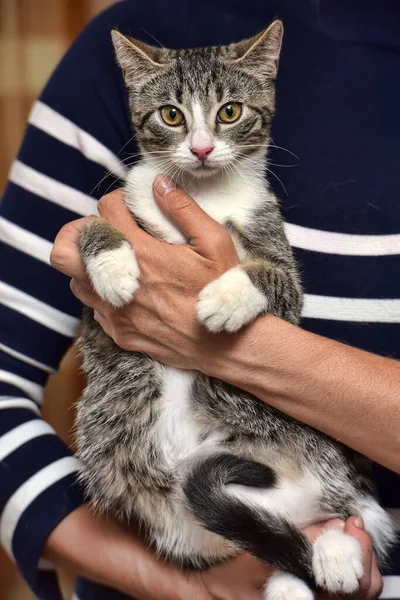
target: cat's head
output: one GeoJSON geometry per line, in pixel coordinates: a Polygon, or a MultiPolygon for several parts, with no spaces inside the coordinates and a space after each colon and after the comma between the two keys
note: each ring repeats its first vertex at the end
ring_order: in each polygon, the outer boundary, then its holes
{"type": "Polygon", "coordinates": [[[192,177],[206,177],[238,167],[250,155],[264,156],[267,146],[271,123],[274,113],[274,81],[276,77],[283,32],[281,21],[275,21],[265,30],[251,39],[227,46],[184,50],[170,50],[145,44],[113,30],[112,37],[117,57],[129,92],[132,121],[136,131],[138,141],[144,157],[155,159],[161,170],[176,178],[186,172],[192,177]]]}

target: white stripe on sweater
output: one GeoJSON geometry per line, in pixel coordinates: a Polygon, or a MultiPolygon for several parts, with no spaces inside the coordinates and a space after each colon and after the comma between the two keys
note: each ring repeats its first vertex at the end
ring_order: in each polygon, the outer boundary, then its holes
{"type": "Polygon", "coordinates": [[[43,387],[38,384],[31,381],[13,373],[9,371],[0,370],[0,381],[14,386],[24,392],[37,403],[41,405],[43,398],[43,387]]]}
{"type": "Polygon", "coordinates": [[[293,246],[301,249],[324,253],[342,255],[365,256],[379,256],[400,254],[400,234],[382,235],[360,235],[346,234],[326,231],[309,228],[289,223],[285,223],[285,230],[290,243],[293,246]]]}
{"type": "Polygon", "coordinates": [[[17,160],[13,164],[9,177],[10,181],[31,192],[71,211],[83,216],[93,214],[97,215],[97,200],[38,171],[17,160]]]}
{"type": "Polygon", "coordinates": [[[1,461],[17,449],[33,439],[41,436],[50,434],[55,435],[53,428],[46,422],[40,419],[35,419],[24,423],[16,427],[2,436],[0,438],[0,461],[1,461]]]}
{"type": "Polygon", "coordinates": [[[38,368],[43,371],[49,373],[54,373],[55,369],[25,355],[1,343],[0,344],[0,351],[2,351],[6,354],[31,366],[38,368]]]}
{"type": "Polygon", "coordinates": [[[67,314],[62,312],[14,287],[8,285],[0,281],[0,303],[32,319],[50,329],[68,337],[73,337],[79,324],[79,320],[67,314]]]}
{"type": "Polygon", "coordinates": [[[0,410],[11,409],[17,408],[26,409],[30,410],[39,415],[40,415],[40,410],[37,404],[31,400],[24,398],[20,398],[9,396],[0,396],[0,410]]]}
{"type": "Polygon", "coordinates": [[[378,598],[383,599],[387,599],[396,600],[400,598],[400,576],[387,576],[383,577],[384,585],[382,595],[378,598]]]}
{"type": "Polygon", "coordinates": [[[74,123],[42,102],[37,100],[33,108],[29,118],[29,122],[49,135],[70,146],[78,150],[87,158],[103,166],[118,178],[122,179],[126,178],[127,170],[118,157],[105,146],[90,134],[79,127],[74,123]]]}
{"type": "Polygon", "coordinates": [[[14,533],[20,519],[25,511],[29,506],[38,496],[52,485],[65,477],[78,470],[79,464],[76,458],[72,456],[68,456],[58,460],[40,470],[21,485],[8,500],[0,517],[0,540],[9,556],[13,559],[12,546],[12,542],[14,533]]]}
{"type": "Polygon", "coordinates": [[[35,234],[24,229],[2,217],[0,217],[0,241],[45,263],[50,265],[49,257],[53,244],[47,240],[40,237],[35,234]]]}
{"type": "Polygon", "coordinates": [[[400,300],[396,299],[369,299],[347,298],[321,296],[306,294],[304,300],[303,317],[309,318],[357,322],[400,323],[400,300]]]}

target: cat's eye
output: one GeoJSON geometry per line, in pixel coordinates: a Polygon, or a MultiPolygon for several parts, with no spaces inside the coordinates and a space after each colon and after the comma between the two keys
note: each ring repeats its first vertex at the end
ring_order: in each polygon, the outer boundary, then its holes
{"type": "Polygon", "coordinates": [[[217,120],[220,122],[229,124],[237,121],[240,117],[242,113],[242,108],[241,104],[234,102],[229,102],[220,108],[217,114],[217,120]]]}
{"type": "Polygon", "coordinates": [[[184,116],[181,110],[175,106],[169,105],[165,105],[167,106],[162,107],[160,111],[161,117],[166,124],[170,126],[178,126],[184,123],[184,116]]]}

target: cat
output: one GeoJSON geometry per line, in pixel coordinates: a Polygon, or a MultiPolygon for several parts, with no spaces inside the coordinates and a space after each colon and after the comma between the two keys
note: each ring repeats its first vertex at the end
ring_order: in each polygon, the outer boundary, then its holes
{"type": "MultiPolygon", "coordinates": [[[[364,571],[360,543],[340,530],[324,531],[312,545],[301,528],[335,517],[362,516],[381,565],[395,534],[389,517],[377,503],[368,460],[308,426],[298,422],[242,390],[202,374],[167,367],[147,356],[120,349],[103,331],[86,308],[79,341],[88,384],[78,404],[76,433],[82,480],[95,507],[127,524],[137,520],[160,555],[187,568],[203,569],[247,551],[277,570],[265,586],[265,600],[311,600],[320,586],[335,594],[356,592],[364,571]]],[[[174,244],[186,243],[184,237],[160,211],[152,195],[155,174],[168,171],[207,213],[230,230],[241,262],[207,285],[200,293],[197,305],[198,320],[211,332],[236,332],[261,314],[270,313],[298,325],[302,307],[302,289],[292,251],[286,238],[277,200],[263,176],[275,101],[275,84],[283,32],[282,22],[276,21],[256,37],[226,46],[181,50],[153,47],[113,30],[112,38],[129,94],[131,117],[142,155],[128,175],[124,200],[138,223],[156,238],[174,244]]],[[[102,298],[117,308],[131,301],[140,284],[140,268],[128,240],[100,219],[86,226],[79,241],[80,252],[93,287],[102,298]]]]}

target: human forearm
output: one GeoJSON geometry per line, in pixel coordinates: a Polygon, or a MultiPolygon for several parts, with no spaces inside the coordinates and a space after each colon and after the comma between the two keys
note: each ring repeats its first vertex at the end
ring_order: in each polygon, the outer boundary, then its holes
{"type": "Polygon", "coordinates": [[[400,471],[400,365],[396,361],[371,354],[307,332],[271,316],[260,318],[237,337],[234,343],[224,340],[217,346],[217,350],[210,359],[205,358],[204,370],[210,375],[220,378],[248,391],[282,411],[316,428],[395,471],[400,471]]]}
{"type": "Polygon", "coordinates": [[[188,598],[196,600],[205,600],[209,598],[198,576],[188,576],[178,568],[157,560],[153,553],[145,547],[139,539],[128,533],[111,521],[95,516],[87,504],[73,512],[61,522],[49,537],[42,555],[58,566],[65,567],[76,574],[113,588],[140,600],[178,600],[188,598]]]}

